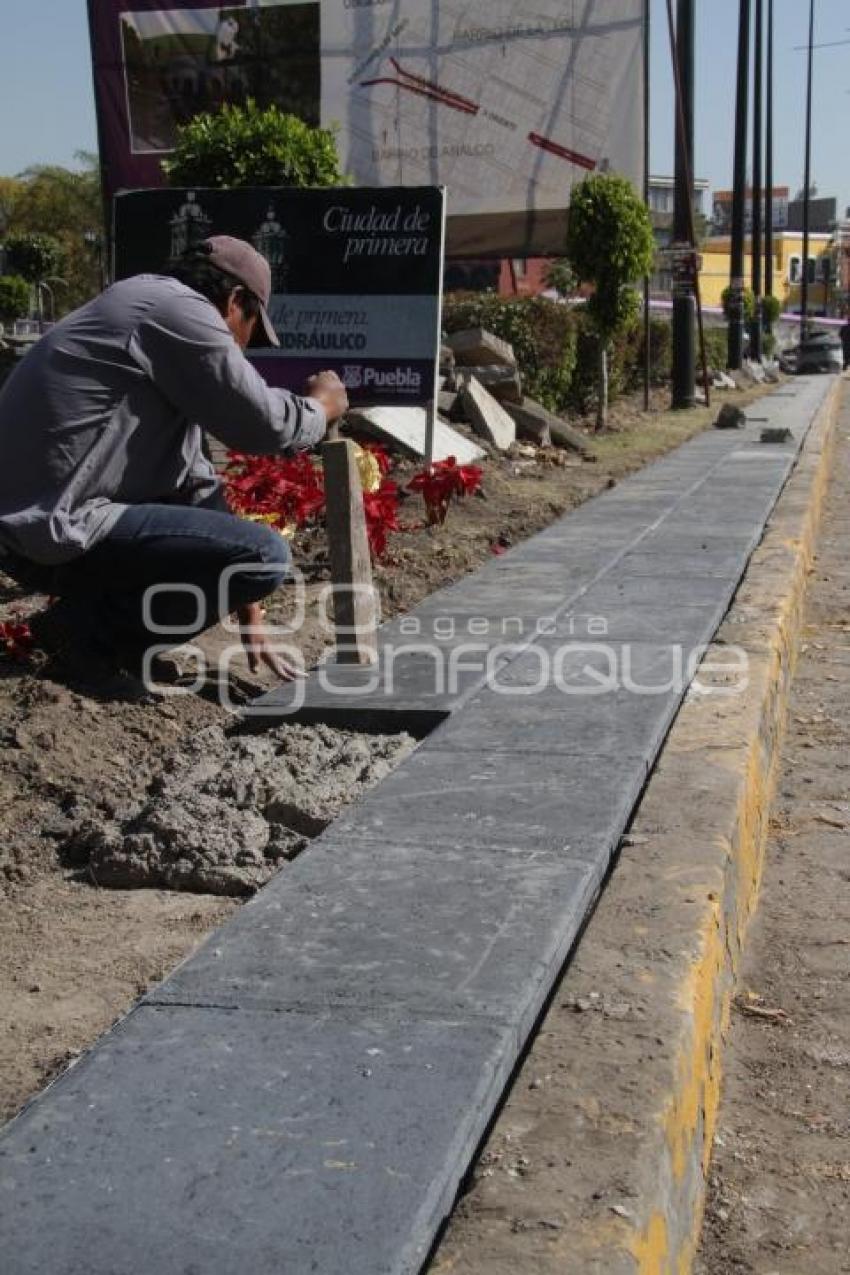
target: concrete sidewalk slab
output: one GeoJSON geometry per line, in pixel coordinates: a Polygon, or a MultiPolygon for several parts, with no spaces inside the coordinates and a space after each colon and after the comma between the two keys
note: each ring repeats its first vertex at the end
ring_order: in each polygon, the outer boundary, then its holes
{"type": "MultiPolygon", "coordinates": [[[[194,1261],[208,1275],[285,1269],[288,1275],[412,1275],[419,1270],[519,1056],[534,1013],[551,989],[644,785],[672,703],[647,706],[642,725],[622,708],[611,717],[611,749],[592,752],[594,716],[585,714],[573,754],[554,753],[548,733],[556,701],[533,721],[514,715],[502,731],[496,695],[481,693],[477,744],[466,749],[451,743],[471,709],[461,703],[394,774],[339,820],[250,906],[8,1127],[0,1138],[0,1224],[7,1239],[4,1272],[184,1275],[194,1261]]],[[[460,628],[483,609],[495,626],[519,610],[533,625],[553,607],[556,627],[570,610],[607,611],[620,628],[701,625],[693,640],[710,638],[738,584],[737,577],[630,576],[622,561],[628,550],[676,527],[693,532],[695,498],[723,513],[716,529],[747,537],[770,502],[769,483],[753,495],[738,477],[743,462],[724,463],[734,438],[698,440],[685,456],[706,466],[675,498],[597,501],[557,527],[547,543],[606,537],[611,556],[572,593],[548,579],[505,589],[511,569],[462,582],[420,612],[433,625],[445,606],[460,628]]],[[[672,1127],[678,1161],[691,1165],[691,1126],[678,1114],[672,1127]]],[[[801,388],[803,435],[828,387],[815,383],[801,388]]],[[[516,650],[503,675],[523,679],[528,651],[516,650]]],[[[767,471],[780,491],[786,472],[784,462],[767,471]]],[[[655,1232],[635,1240],[655,1256],[655,1232]]]]}
{"type": "Polygon", "coordinates": [[[307,1272],[335,1275],[418,1270],[457,1189],[465,1160],[506,1081],[513,1049],[508,1029],[488,1022],[351,1022],[339,1016],[235,1013],[225,1010],[140,1007],[46,1093],[22,1143],[4,1141],[0,1185],[5,1275],[108,1275],[136,1271],[159,1275],[307,1272]]]}
{"type": "Polygon", "coordinates": [[[395,841],[356,843],[330,835],[315,846],[306,870],[293,885],[280,876],[221,931],[215,940],[147,997],[148,1004],[179,1004],[255,1010],[294,1010],[306,1014],[341,1009],[354,1019],[400,1014],[415,1019],[489,1020],[512,1026],[518,1048],[542,1001],[553,974],[570,948],[609,862],[596,841],[569,853],[516,846],[478,846],[438,843],[403,845],[395,841]]]}
{"type": "MultiPolygon", "coordinates": [[[[452,749],[449,737],[443,743],[442,726],[414,753],[407,763],[334,824],[334,834],[354,842],[389,839],[402,844],[417,844],[425,830],[434,843],[497,846],[523,845],[529,848],[562,851],[567,857],[574,847],[593,841],[606,845],[615,844],[646,778],[648,759],[642,755],[550,757],[544,747],[533,757],[527,752],[493,750],[478,754],[452,749]]],[[[510,740],[501,740],[500,748],[510,748],[510,740]]]]}

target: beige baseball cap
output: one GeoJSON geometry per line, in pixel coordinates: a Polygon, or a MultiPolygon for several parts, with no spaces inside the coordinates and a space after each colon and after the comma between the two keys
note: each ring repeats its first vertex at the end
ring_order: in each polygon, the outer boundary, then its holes
{"type": "Polygon", "coordinates": [[[246,241],[226,235],[215,235],[201,242],[200,248],[207,253],[211,264],[235,278],[260,300],[261,305],[259,315],[260,325],[269,344],[278,347],[280,343],[267,311],[271,290],[271,272],[267,260],[246,241]]]}

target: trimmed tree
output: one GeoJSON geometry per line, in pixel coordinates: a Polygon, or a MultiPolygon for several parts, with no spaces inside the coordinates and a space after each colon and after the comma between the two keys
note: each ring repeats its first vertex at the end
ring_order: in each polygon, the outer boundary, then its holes
{"type": "Polygon", "coordinates": [[[607,174],[595,174],[574,187],[571,195],[566,251],[578,281],[592,285],[593,291],[587,303],[587,314],[596,335],[598,354],[597,400],[597,430],[603,429],[607,422],[608,394],[608,353],[612,339],[634,319],[638,303],[634,285],[651,270],[654,252],[654,240],[648,210],[626,179],[607,174]]]}
{"type": "MultiPolygon", "coordinates": [[[[755,315],[755,295],[752,289],[745,287],[742,292],[743,318],[746,324],[751,323],[755,315]]],[[[731,322],[733,315],[732,306],[734,293],[732,287],[725,287],[721,295],[721,306],[727,322],[731,322]]]]}
{"type": "Polygon", "coordinates": [[[31,293],[31,286],[25,279],[18,275],[9,274],[0,276],[0,321],[12,323],[16,319],[27,314],[29,309],[31,293]]]}
{"type": "Polygon", "coordinates": [[[174,150],[170,158],[161,164],[169,185],[226,188],[250,186],[324,187],[344,184],[333,130],[310,126],[295,116],[283,113],[274,105],[262,109],[250,99],[245,106],[225,105],[220,111],[197,115],[178,130],[174,150]]]}

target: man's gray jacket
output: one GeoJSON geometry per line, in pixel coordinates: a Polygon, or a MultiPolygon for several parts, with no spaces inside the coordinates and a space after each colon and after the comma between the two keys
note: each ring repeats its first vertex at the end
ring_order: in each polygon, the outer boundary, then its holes
{"type": "Polygon", "coordinates": [[[128,506],[145,503],[194,503],[208,498],[221,484],[203,450],[203,430],[233,449],[259,454],[277,454],[314,445],[326,432],[325,412],[318,401],[268,387],[240,350],[215,306],[202,296],[170,277],[143,275],[120,282],[57,324],[26,354],[0,392],[0,545],[39,563],[53,564],[73,559],[106,536],[128,506]]]}

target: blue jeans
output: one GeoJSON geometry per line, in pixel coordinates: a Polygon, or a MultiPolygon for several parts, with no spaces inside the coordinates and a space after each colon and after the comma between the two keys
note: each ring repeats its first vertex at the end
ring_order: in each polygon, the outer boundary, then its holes
{"type": "Polygon", "coordinates": [[[176,646],[205,630],[237,607],[257,601],[274,591],[290,573],[291,559],[286,540],[265,524],[250,522],[217,508],[160,504],[130,506],[106,537],[76,559],[56,566],[44,566],[13,556],[0,560],[3,570],[26,587],[62,598],[85,623],[98,643],[123,654],[138,656],[150,645],[176,646]]]}

